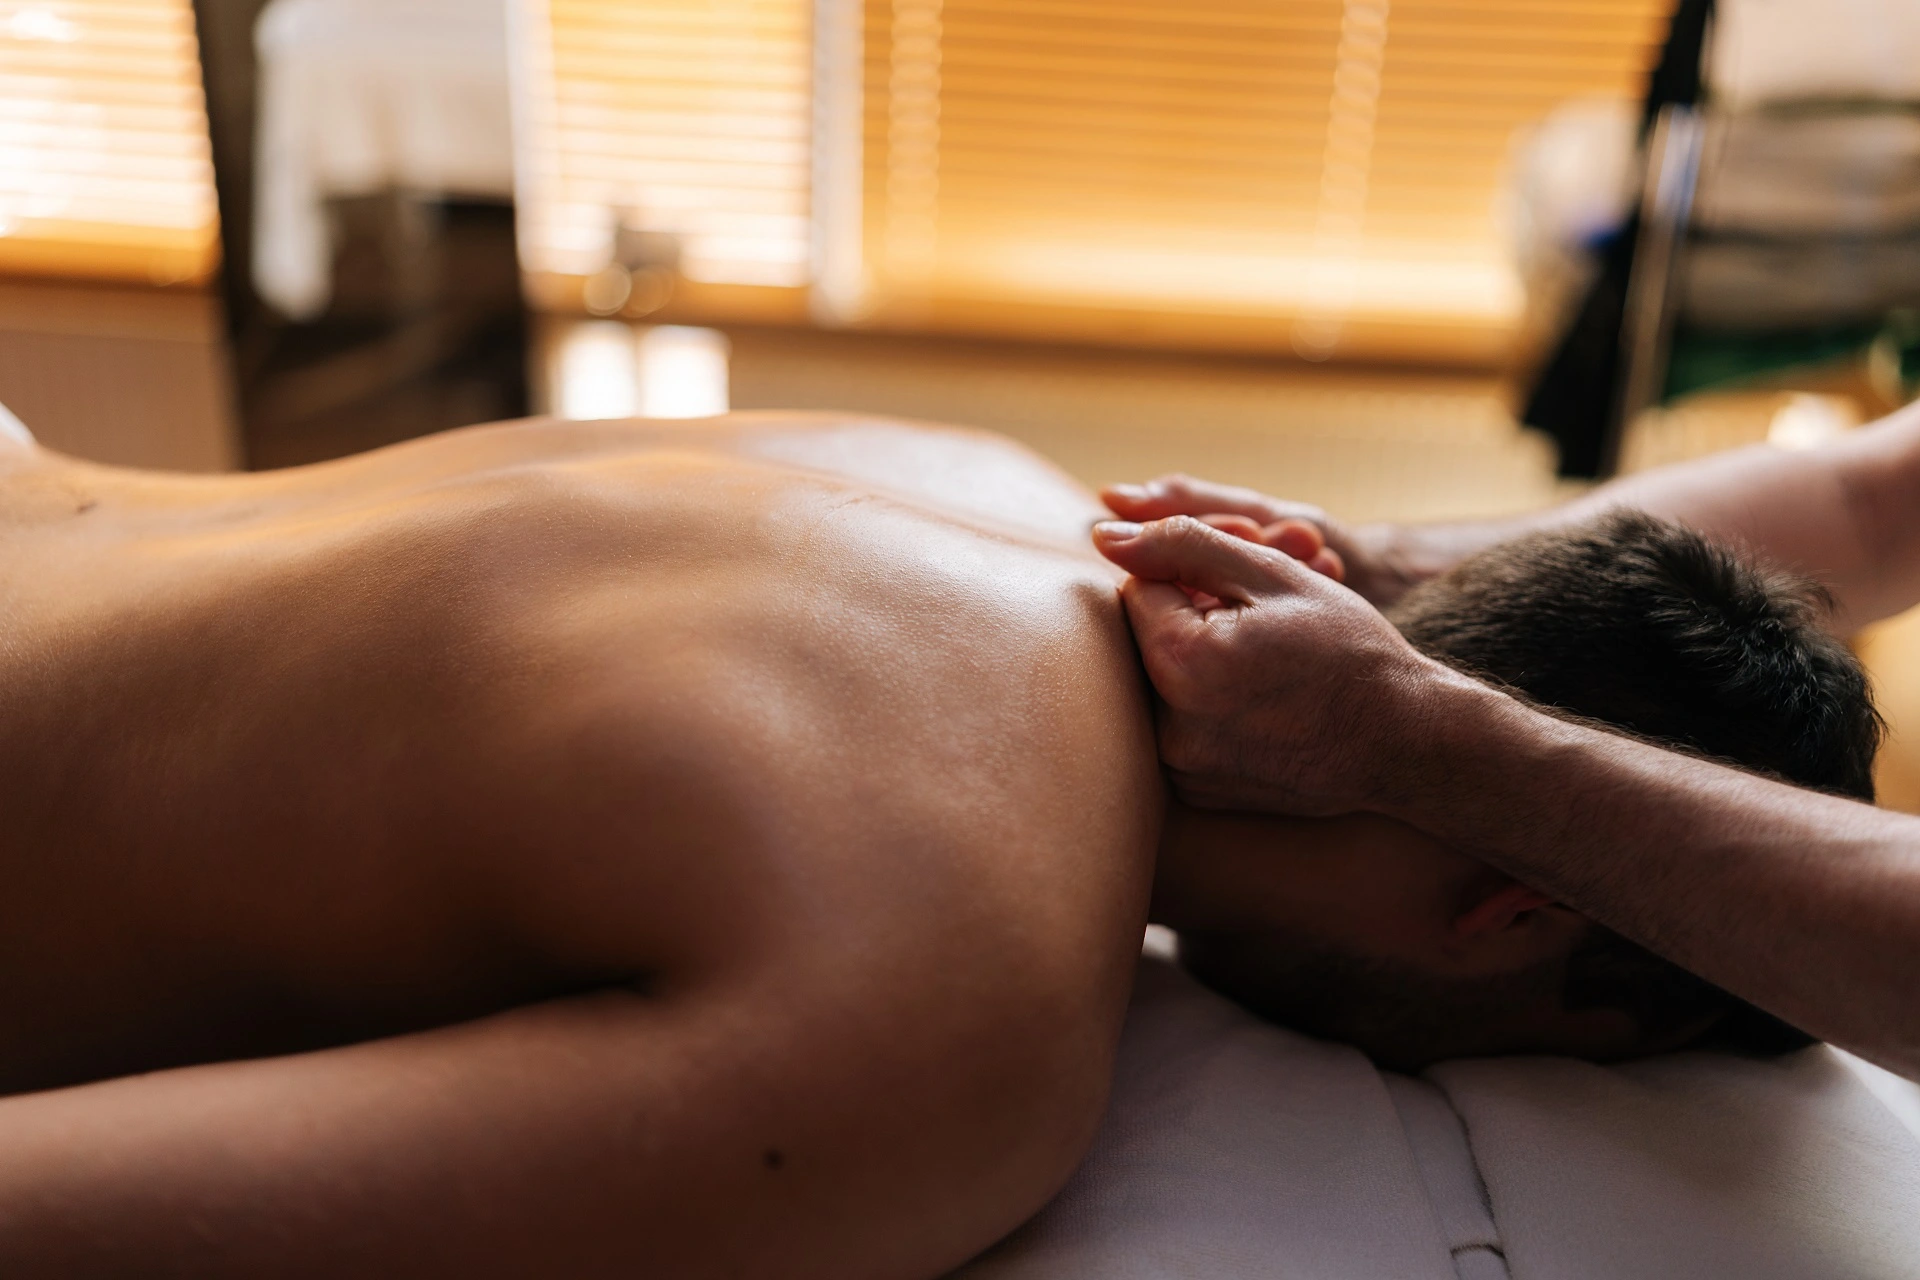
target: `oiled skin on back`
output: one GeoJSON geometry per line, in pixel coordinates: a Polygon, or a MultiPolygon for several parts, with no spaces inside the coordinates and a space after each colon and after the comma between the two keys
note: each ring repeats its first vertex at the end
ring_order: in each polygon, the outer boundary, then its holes
{"type": "Polygon", "coordinates": [[[1066,1175],[1096,1121],[1142,919],[1160,800],[1144,693],[1108,571],[1085,546],[1094,503],[1044,464],[992,437],[856,420],[766,415],[692,424],[515,424],[460,432],[317,468],[207,480],[114,471],[27,451],[0,460],[0,1089],[0,1122],[0,1261],[76,1274],[184,1273],[933,1275],[1012,1227],[1066,1175]]]}

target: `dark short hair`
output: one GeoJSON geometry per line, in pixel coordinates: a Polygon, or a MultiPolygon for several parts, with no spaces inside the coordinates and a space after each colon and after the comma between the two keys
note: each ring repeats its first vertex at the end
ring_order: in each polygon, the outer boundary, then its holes
{"type": "MultiPolygon", "coordinates": [[[[1804,578],[1761,564],[1692,530],[1636,511],[1616,510],[1584,525],[1532,534],[1495,546],[1409,593],[1388,614],[1410,642],[1433,658],[1516,692],[1542,706],[1797,785],[1867,801],[1874,799],[1872,764],[1884,730],[1859,662],[1822,626],[1832,607],[1826,592],[1804,578]]],[[[1811,1036],[1598,926],[1592,938],[1569,959],[1562,999],[1567,1008],[1622,1008],[1650,1036],[1661,1036],[1717,1016],[1707,1040],[1752,1052],[1780,1052],[1813,1042],[1811,1036]]]]}

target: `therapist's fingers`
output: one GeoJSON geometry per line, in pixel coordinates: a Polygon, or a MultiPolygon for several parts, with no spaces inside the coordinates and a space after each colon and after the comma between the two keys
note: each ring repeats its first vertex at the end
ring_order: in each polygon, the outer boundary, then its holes
{"type": "Polygon", "coordinates": [[[1334,581],[1342,583],[1346,583],[1346,565],[1341,555],[1330,547],[1326,547],[1306,561],[1307,566],[1314,571],[1334,581]]]}
{"type": "Polygon", "coordinates": [[[1323,528],[1327,520],[1324,511],[1312,505],[1274,498],[1249,488],[1220,484],[1181,474],[1169,474],[1141,484],[1118,484],[1101,490],[1102,500],[1118,517],[1141,522],[1177,515],[1235,515],[1245,517],[1263,526],[1282,520],[1303,520],[1323,528]]]}
{"type": "Polygon", "coordinates": [[[1288,518],[1262,525],[1250,517],[1233,514],[1209,514],[1198,517],[1206,524],[1237,537],[1279,550],[1335,581],[1345,581],[1345,563],[1341,556],[1328,545],[1325,534],[1319,526],[1302,519],[1288,518]]]}
{"type": "Polygon", "coordinates": [[[1261,544],[1234,537],[1191,517],[1177,516],[1143,525],[1131,522],[1104,522],[1093,527],[1096,548],[1111,561],[1139,579],[1177,584],[1192,591],[1203,592],[1229,604],[1245,604],[1258,595],[1287,589],[1299,569],[1290,558],[1261,544]]]}
{"type": "Polygon", "coordinates": [[[1249,517],[1233,514],[1214,513],[1197,516],[1203,523],[1236,537],[1280,550],[1303,562],[1310,561],[1327,543],[1322,529],[1307,521],[1289,518],[1263,524],[1249,517]]]}
{"type": "Polygon", "coordinates": [[[1339,582],[1345,582],[1346,570],[1344,559],[1328,543],[1325,533],[1320,527],[1303,520],[1285,519],[1262,527],[1260,540],[1266,545],[1282,551],[1320,574],[1339,582]]]}
{"type": "Polygon", "coordinates": [[[1303,562],[1309,562],[1325,548],[1326,540],[1322,530],[1304,520],[1285,519],[1268,524],[1260,530],[1260,542],[1303,562]]]}
{"type": "Polygon", "coordinates": [[[1211,513],[1198,516],[1203,522],[1216,529],[1247,541],[1266,543],[1264,527],[1259,521],[1243,515],[1211,513]]]}

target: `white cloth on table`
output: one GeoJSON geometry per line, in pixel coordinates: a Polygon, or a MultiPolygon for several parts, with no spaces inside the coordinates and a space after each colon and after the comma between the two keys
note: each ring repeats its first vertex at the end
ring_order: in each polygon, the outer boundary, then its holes
{"type": "Polygon", "coordinates": [[[1691,324],[1726,332],[1789,331],[1872,320],[1920,298],[1920,112],[1821,111],[1796,114],[1746,113],[1712,118],[1692,216],[1693,234],[1680,264],[1677,291],[1682,316],[1691,324]]]}
{"type": "Polygon", "coordinates": [[[956,1274],[954,1280],[1768,1280],[1875,1280],[1920,1276],[1920,1088],[1822,1046],[1767,1062],[1701,1052],[1608,1067],[1553,1058],[1478,1060],[1441,1065],[1418,1079],[1381,1074],[1358,1053],[1270,1027],[1207,991],[1161,960],[1145,959],[1124,1032],[1111,1105],[1091,1152],[1060,1195],[1031,1222],[956,1274]]]}
{"type": "Polygon", "coordinates": [[[260,84],[256,138],[253,279],[262,298],[290,317],[306,320],[324,310],[330,294],[331,244],[323,203],[330,196],[366,195],[389,189],[506,199],[512,195],[512,149],[508,87],[505,0],[271,0],[255,29],[260,84]]]}
{"type": "Polygon", "coordinates": [[[1864,238],[1909,235],[1920,230],[1920,112],[1822,112],[1791,115],[1745,114],[1711,117],[1691,218],[1693,229],[1715,234],[1775,238],[1864,238]]]}
{"type": "Polygon", "coordinates": [[[1920,102],[1920,7],[1907,0],[1718,0],[1706,74],[1715,103],[1737,109],[1804,100],[1864,100],[1920,102]]]}
{"type": "MultiPolygon", "coordinates": [[[[1515,1279],[1616,1280],[1620,1277],[1691,1277],[1733,1280],[1909,1280],[1920,1275],[1920,1140],[1836,1052],[1820,1047],[1768,1062],[1691,1053],[1609,1067],[1564,1060],[1485,1060],[1444,1065],[1431,1072],[1465,1121],[1515,1279]]],[[[1913,1087],[1893,1080],[1894,1089],[1912,1099],[1913,1087]]]]}
{"type": "Polygon", "coordinates": [[[958,1273],[954,1280],[1267,1280],[1278,1277],[1352,1277],[1356,1280],[1455,1280],[1456,1273],[1397,1110],[1379,1073],[1355,1050],[1314,1041],[1255,1020],[1163,962],[1144,960],[1123,1037],[1110,1111],[1087,1159],[1057,1200],[1024,1228],[958,1273]]]}

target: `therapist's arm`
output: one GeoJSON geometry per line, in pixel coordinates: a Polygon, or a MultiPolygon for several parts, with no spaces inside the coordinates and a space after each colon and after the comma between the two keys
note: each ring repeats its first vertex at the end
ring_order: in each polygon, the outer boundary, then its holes
{"type": "Polygon", "coordinates": [[[1760,778],[1550,717],[1470,680],[1438,677],[1421,682],[1415,708],[1390,753],[1396,764],[1373,806],[1505,871],[1793,1024],[1911,1078],[1920,1079],[1920,819],[1760,778]]]}
{"type": "Polygon", "coordinates": [[[1415,653],[1361,598],[1277,552],[1233,538],[1187,518],[1145,526],[1101,526],[1095,537],[1104,554],[1134,575],[1122,590],[1149,675],[1158,693],[1160,749],[1178,790],[1196,804],[1307,813],[1384,812],[1484,860],[1784,1019],[1912,1078],[1920,1078],[1920,819],[1786,786],[1542,713],[1415,653]],[[1201,609],[1175,582],[1224,602],[1201,609]]]}
{"type": "Polygon", "coordinates": [[[1262,524],[1289,518],[1311,519],[1325,530],[1328,543],[1345,560],[1348,584],[1377,605],[1389,604],[1405,590],[1477,551],[1520,533],[1584,519],[1614,506],[1636,507],[1720,538],[1742,542],[1776,563],[1796,568],[1826,584],[1839,604],[1834,626],[1843,633],[1920,603],[1920,407],[1917,403],[1815,450],[1794,453],[1762,444],[1622,478],[1549,510],[1503,520],[1417,525],[1374,524],[1347,528],[1315,508],[1184,476],[1168,476],[1139,486],[1115,486],[1102,493],[1110,508],[1127,520],[1152,520],[1177,515],[1242,515],[1262,524]]]}

